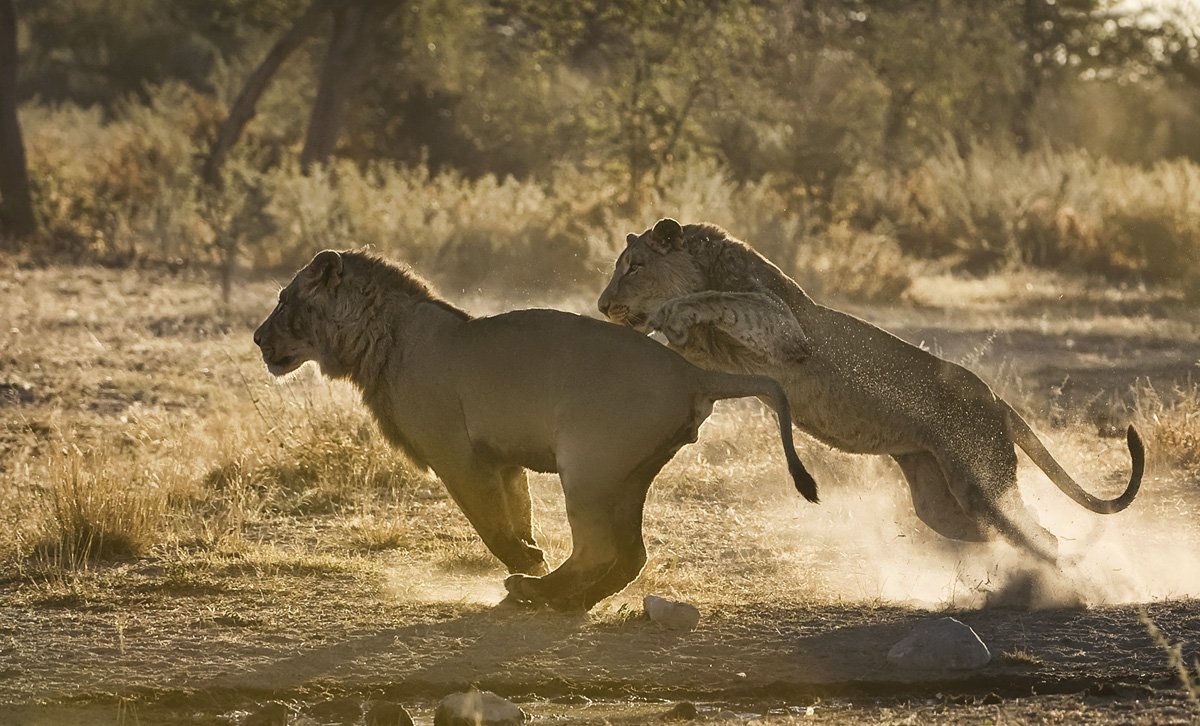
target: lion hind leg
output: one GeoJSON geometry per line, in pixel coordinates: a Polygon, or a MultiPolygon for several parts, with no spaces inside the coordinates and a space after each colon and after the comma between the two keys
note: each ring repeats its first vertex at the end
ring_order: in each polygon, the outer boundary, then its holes
{"type": "Polygon", "coordinates": [[[618,562],[618,545],[612,521],[612,508],[610,503],[593,502],[591,507],[568,501],[567,514],[572,536],[572,551],[566,560],[548,574],[538,577],[519,574],[510,575],[504,582],[511,597],[518,601],[541,605],[545,604],[563,610],[586,609],[595,603],[588,602],[585,594],[589,587],[606,577],[618,562]]]}
{"type": "Polygon", "coordinates": [[[647,562],[647,553],[644,542],[642,527],[645,493],[649,485],[648,481],[641,488],[641,495],[617,504],[613,521],[616,550],[616,560],[609,570],[583,590],[582,598],[588,609],[605,598],[621,591],[639,575],[647,562]]]}
{"type": "Polygon", "coordinates": [[[647,459],[613,485],[611,477],[600,474],[578,475],[569,470],[562,472],[567,514],[572,536],[572,554],[556,569],[543,577],[511,576],[504,583],[515,600],[549,605],[561,609],[589,609],[601,600],[620,591],[637,577],[647,560],[642,530],[644,505],[649,487],[656,475],[677,450],[678,446],[665,446],[662,450],[647,459]]]}
{"type": "Polygon", "coordinates": [[[987,524],[1011,544],[1051,564],[1058,564],[1058,540],[1054,535],[1039,524],[1021,500],[1016,484],[1016,454],[1010,447],[991,456],[977,450],[970,459],[960,459],[943,463],[949,490],[967,515],[987,524]]]}
{"type": "Polygon", "coordinates": [[[935,457],[927,452],[893,455],[909,486],[915,513],[920,520],[941,536],[959,541],[982,542],[992,539],[991,534],[983,522],[967,514],[951,492],[945,476],[935,457]]]}

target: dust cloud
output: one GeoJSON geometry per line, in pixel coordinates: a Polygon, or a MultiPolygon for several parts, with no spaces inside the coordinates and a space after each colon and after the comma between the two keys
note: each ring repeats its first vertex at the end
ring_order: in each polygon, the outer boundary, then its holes
{"type": "Polygon", "coordinates": [[[430,561],[413,561],[394,564],[385,571],[383,582],[383,592],[395,600],[423,604],[495,605],[505,597],[506,591],[503,585],[504,574],[498,567],[496,571],[453,572],[430,561]]]}
{"type": "Polygon", "coordinates": [[[882,457],[853,457],[826,450],[804,458],[825,470],[813,472],[820,482],[834,482],[823,489],[820,507],[782,506],[778,501],[764,505],[762,515],[771,521],[767,531],[807,579],[815,572],[820,581],[810,583],[816,595],[835,600],[906,604],[924,607],[1047,609],[1138,603],[1171,598],[1200,596],[1200,504],[1177,484],[1158,477],[1147,477],[1138,498],[1128,510],[1110,516],[1088,512],[1061,493],[1036,468],[1023,466],[1018,479],[1022,497],[1040,523],[1060,538],[1060,562],[1058,568],[1039,562],[1005,542],[969,543],[948,540],[932,532],[914,516],[906,485],[898,469],[882,457]]]}

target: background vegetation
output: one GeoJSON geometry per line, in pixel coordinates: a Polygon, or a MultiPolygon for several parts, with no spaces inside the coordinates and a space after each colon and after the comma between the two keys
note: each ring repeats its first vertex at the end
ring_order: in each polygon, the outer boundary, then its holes
{"type": "Polygon", "coordinates": [[[621,238],[664,214],[724,224],[810,284],[865,298],[889,299],[903,293],[911,265],[938,265],[975,274],[1018,266],[1041,266],[1194,290],[1200,275],[1200,55],[1188,7],[1087,0],[973,2],[866,0],[624,0],[563,3],[538,0],[315,0],[16,0],[20,105],[37,232],[14,235],[12,200],[5,200],[9,247],[32,259],[293,268],[320,247],[372,244],[456,288],[516,285],[595,288],[621,238]],[[292,41],[247,119],[215,161],[213,151],[255,72],[292,41]]]}

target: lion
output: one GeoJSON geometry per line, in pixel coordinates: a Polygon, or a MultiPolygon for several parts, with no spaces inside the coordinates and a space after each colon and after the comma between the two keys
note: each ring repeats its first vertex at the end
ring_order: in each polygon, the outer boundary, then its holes
{"type": "Polygon", "coordinates": [[[384,436],[415,463],[436,473],[491,552],[513,573],[504,581],[511,601],[569,609],[588,608],[632,582],[647,561],[642,532],[643,507],[651,481],[681,447],[693,441],[717,399],[757,396],[775,410],[788,469],[799,492],[816,502],[816,485],[795,454],[787,398],[778,383],[765,377],[705,371],[643,335],[602,320],[546,309],[522,310],[477,319],[443,299],[408,268],[363,252],[326,250],[317,254],[279,294],[278,304],[253,335],[271,375],[290,374],[307,361],[315,361],[325,376],[349,380],[358,390],[384,436]],[[571,555],[551,572],[533,535],[526,470],[559,473],[573,542],[571,555]]]}
{"type": "Polygon", "coordinates": [[[895,459],[908,483],[916,515],[934,531],[950,539],[978,542],[999,536],[1053,564],[1058,558],[1058,540],[1034,519],[1017,492],[1015,445],[1021,447],[1066,495],[1094,513],[1117,513],[1130,505],[1139,490],[1144,468],[1144,447],[1132,425],[1126,433],[1133,468],[1127,489],[1113,500],[1101,500],[1082,489],[1055,460],[1022,417],[973,372],[934,355],[852,315],[818,304],[773,263],[714,224],[685,225],[666,217],[641,234],[630,234],[597,305],[610,320],[642,332],[661,331],[671,348],[702,368],[767,375],[781,382],[790,401],[794,425],[821,441],[846,452],[885,454],[895,459]]]}

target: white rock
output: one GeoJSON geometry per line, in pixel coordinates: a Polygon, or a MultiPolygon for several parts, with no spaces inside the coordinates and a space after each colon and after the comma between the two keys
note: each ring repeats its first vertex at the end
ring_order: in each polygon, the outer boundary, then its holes
{"type": "Polygon", "coordinates": [[[991,655],[988,649],[972,628],[950,616],[921,623],[914,627],[910,634],[893,646],[887,654],[888,662],[896,666],[927,669],[971,669],[980,668],[990,663],[991,655]]]}
{"type": "Polygon", "coordinates": [[[522,724],[530,717],[527,713],[513,703],[489,691],[472,690],[448,695],[439,703],[434,716],[434,726],[513,726],[522,724]]]}
{"type": "Polygon", "coordinates": [[[651,620],[669,629],[678,630],[692,630],[698,625],[700,618],[700,613],[698,609],[690,604],[677,602],[652,595],[646,595],[643,601],[644,609],[651,620]]]}

